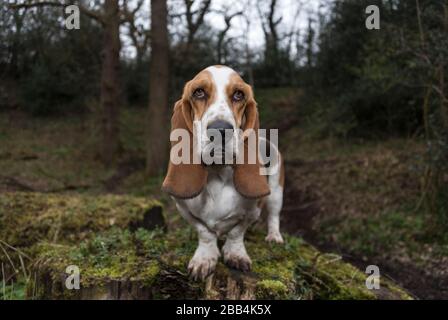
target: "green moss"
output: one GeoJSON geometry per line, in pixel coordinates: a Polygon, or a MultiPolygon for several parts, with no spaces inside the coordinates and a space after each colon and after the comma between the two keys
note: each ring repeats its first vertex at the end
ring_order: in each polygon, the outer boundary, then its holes
{"type": "Polygon", "coordinates": [[[349,264],[343,262],[340,257],[330,254],[323,254],[304,242],[297,238],[289,236],[285,237],[285,245],[267,245],[262,241],[259,235],[257,241],[248,245],[249,251],[256,260],[252,269],[264,279],[269,280],[271,279],[279,281],[290,290],[290,295],[300,299],[376,299],[375,293],[365,287],[365,274],[349,264]]]}
{"type": "MultiPolygon", "coordinates": [[[[156,277],[158,276],[161,270],[161,268],[158,262],[153,260],[154,261],[149,261],[148,263],[140,273],[139,275],[143,280],[146,285],[149,285],[155,282],[156,277]]],[[[136,281],[137,278],[132,279],[136,281]]]]}
{"type": "Polygon", "coordinates": [[[262,280],[256,283],[256,295],[257,299],[271,299],[275,300],[288,299],[289,291],[285,284],[277,280],[262,280]]]}
{"type": "Polygon", "coordinates": [[[151,209],[162,206],[158,201],[142,198],[118,195],[90,196],[30,193],[5,193],[0,195],[0,240],[29,254],[33,254],[33,246],[40,241],[71,244],[89,238],[95,233],[116,227],[125,228],[136,228],[144,224],[145,216],[150,215],[151,209]]]}

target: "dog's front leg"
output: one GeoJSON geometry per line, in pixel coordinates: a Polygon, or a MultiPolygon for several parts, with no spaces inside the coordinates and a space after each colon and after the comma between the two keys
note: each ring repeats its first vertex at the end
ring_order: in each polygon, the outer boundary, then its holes
{"type": "Polygon", "coordinates": [[[188,266],[188,270],[191,277],[195,280],[203,280],[215,270],[218,259],[220,256],[220,252],[217,245],[217,238],[216,234],[212,232],[202,223],[189,213],[187,209],[178,204],[177,207],[182,216],[196,229],[198,236],[199,244],[188,266]]]}
{"type": "Polygon", "coordinates": [[[210,274],[214,272],[220,253],[217,244],[217,237],[214,233],[210,232],[207,228],[203,226],[201,227],[197,226],[196,229],[197,229],[199,242],[198,246],[193,257],[190,261],[188,267],[189,272],[193,279],[199,279],[203,280],[210,274]]]}
{"type": "Polygon", "coordinates": [[[228,232],[226,240],[224,245],[222,249],[224,261],[230,267],[244,271],[249,271],[251,267],[252,262],[246,250],[244,242],[244,236],[247,229],[252,223],[258,219],[260,213],[260,209],[257,209],[249,215],[232,229],[228,232]]]}

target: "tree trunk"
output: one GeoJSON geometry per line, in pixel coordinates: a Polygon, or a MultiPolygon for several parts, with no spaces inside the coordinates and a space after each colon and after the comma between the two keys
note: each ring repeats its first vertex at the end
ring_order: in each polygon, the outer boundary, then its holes
{"type": "Polygon", "coordinates": [[[314,55],[313,46],[314,42],[315,32],[312,25],[313,21],[313,19],[309,18],[308,23],[308,32],[306,40],[306,51],[307,67],[311,68],[313,65],[313,61],[314,55]]]}
{"type": "Polygon", "coordinates": [[[150,74],[149,102],[147,136],[147,162],[146,169],[148,176],[156,176],[162,174],[168,162],[169,156],[169,115],[170,113],[168,103],[169,77],[169,46],[167,24],[167,5],[166,0],[151,0],[151,51],[150,74]]]}
{"type": "Polygon", "coordinates": [[[119,28],[120,24],[119,17],[119,9],[118,0],[110,0],[104,2],[104,20],[105,24],[104,28],[103,59],[102,63],[101,86],[102,133],[101,150],[101,159],[104,164],[108,166],[112,165],[120,150],[119,129],[119,114],[120,100],[119,63],[119,57],[121,46],[119,35],[119,28]]]}
{"type": "Polygon", "coordinates": [[[220,65],[224,64],[224,60],[223,55],[224,57],[223,49],[223,45],[226,34],[228,30],[227,26],[226,29],[225,29],[219,33],[218,37],[217,48],[217,60],[220,65]]]}
{"type": "Polygon", "coordinates": [[[23,18],[26,13],[26,7],[22,15],[17,11],[13,11],[13,17],[15,29],[12,40],[11,51],[11,61],[9,65],[9,72],[15,80],[19,78],[20,71],[19,62],[19,57],[21,49],[21,36],[23,24],[23,18]]]}

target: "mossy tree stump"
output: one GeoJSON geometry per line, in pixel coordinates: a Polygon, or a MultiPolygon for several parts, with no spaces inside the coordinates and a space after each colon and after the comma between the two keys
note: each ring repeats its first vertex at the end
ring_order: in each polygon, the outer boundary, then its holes
{"type": "Polygon", "coordinates": [[[186,273],[188,262],[195,250],[196,240],[189,227],[172,232],[165,233],[158,229],[150,231],[139,228],[136,232],[118,229],[108,231],[77,246],[67,246],[43,244],[33,269],[35,276],[28,289],[28,295],[35,298],[54,299],[380,299],[409,299],[406,293],[385,279],[381,280],[381,290],[368,290],[365,285],[367,275],[334,255],[321,253],[298,238],[285,236],[286,245],[270,245],[264,242],[262,232],[252,231],[247,237],[247,248],[253,259],[253,267],[250,273],[242,273],[231,269],[219,262],[216,273],[203,282],[191,281],[186,273]],[[68,274],[64,272],[68,265],[77,265],[80,271],[80,290],[68,290],[65,285],[68,274]]]}
{"type": "Polygon", "coordinates": [[[190,280],[186,272],[188,263],[197,245],[196,234],[187,226],[166,232],[164,227],[160,204],[156,201],[126,196],[89,196],[51,195],[23,193],[0,195],[0,238],[29,253],[32,258],[27,285],[27,297],[34,299],[379,299],[410,299],[406,293],[385,279],[381,279],[381,290],[368,290],[365,285],[367,275],[333,254],[324,254],[297,237],[285,236],[285,245],[266,244],[264,234],[257,230],[251,230],[246,237],[247,250],[253,261],[251,273],[243,273],[230,269],[221,262],[217,266],[216,272],[203,283],[190,280]],[[66,270],[68,266],[78,266],[80,273],[80,290],[68,289],[65,284],[70,275],[66,270]]]}

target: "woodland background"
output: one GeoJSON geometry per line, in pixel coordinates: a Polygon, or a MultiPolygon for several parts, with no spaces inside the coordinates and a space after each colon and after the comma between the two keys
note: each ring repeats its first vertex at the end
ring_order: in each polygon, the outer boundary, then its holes
{"type": "Polygon", "coordinates": [[[284,231],[301,236],[321,249],[334,251],[361,268],[376,263],[383,272],[419,298],[448,298],[448,45],[448,3],[442,0],[295,0],[233,0],[162,0],[142,1],[108,0],[101,1],[2,1],[0,8],[0,192],[86,193],[91,194],[116,193],[157,196],[169,206],[168,198],[159,191],[168,159],[169,120],[174,102],[180,97],[183,84],[203,68],[216,64],[230,65],[254,86],[264,128],[279,128],[281,150],[286,156],[287,176],[286,199],[282,216],[284,231]],[[75,3],[81,7],[81,30],[66,30],[64,6],[75,3]],[[376,4],[381,11],[381,30],[367,30],[365,7],[376,4]],[[254,40],[250,35],[253,29],[260,30],[254,40]]]}

